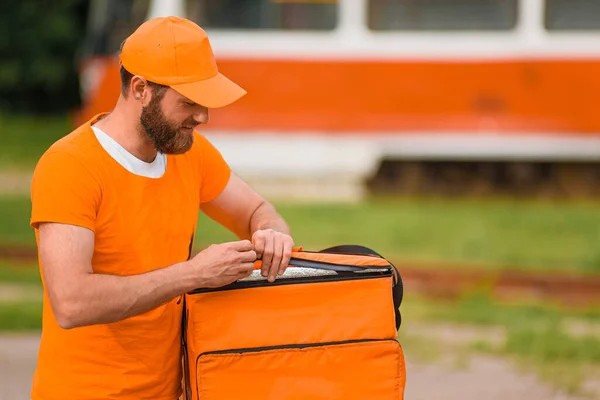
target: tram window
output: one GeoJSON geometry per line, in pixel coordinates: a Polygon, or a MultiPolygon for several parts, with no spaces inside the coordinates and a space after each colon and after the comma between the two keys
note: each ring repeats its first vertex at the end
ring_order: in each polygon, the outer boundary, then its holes
{"type": "Polygon", "coordinates": [[[87,56],[95,54],[113,54],[119,51],[120,46],[123,40],[135,30],[145,20],[148,10],[149,0],[91,0],[85,36],[81,44],[81,56],[87,56]]]}
{"type": "Polygon", "coordinates": [[[368,25],[371,30],[382,31],[394,30],[411,31],[437,31],[448,30],[452,31],[477,30],[491,31],[498,30],[512,30],[516,24],[517,16],[518,0],[368,0],[368,25]]]}
{"type": "Polygon", "coordinates": [[[600,30],[600,0],[546,0],[545,11],[545,28],[549,30],[600,30]]]}
{"type": "Polygon", "coordinates": [[[210,0],[188,0],[188,11],[190,18],[204,28],[223,29],[280,30],[331,30],[336,27],[338,10],[337,1],[331,0],[315,0],[311,1],[303,0],[222,0],[218,1],[210,0]]]}

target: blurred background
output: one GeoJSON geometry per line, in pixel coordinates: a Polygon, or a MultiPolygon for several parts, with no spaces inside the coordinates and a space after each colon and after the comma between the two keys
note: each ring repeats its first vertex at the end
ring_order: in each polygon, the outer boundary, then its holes
{"type": "MultiPolygon", "coordinates": [[[[220,71],[249,91],[246,96],[231,106],[211,111],[211,121],[202,132],[220,149],[235,171],[276,204],[292,228],[296,243],[309,250],[350,243],[370,246],[396,264],[404,279],[403,324],[398,334],[408,360],[407,399],[600,399],[600,159],[600,0],[23,0],[0,4],[0,331],[0,399],[27,399],[41,321],[41,291],[33,230],[27,225],[30,211],[29,186],[34,164],[49,145],[95,115],[112,109],[119,93],[118,52],[121,42],[148,18],[170,15],[186,16],[207,30],[220,71]]],[[[196,250],[234,236],[201,215],[196,250]]]]}

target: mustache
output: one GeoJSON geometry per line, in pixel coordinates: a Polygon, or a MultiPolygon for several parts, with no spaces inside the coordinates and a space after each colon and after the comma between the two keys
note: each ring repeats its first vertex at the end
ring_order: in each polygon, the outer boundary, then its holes
{"type": "Polygon", "coordinates": [[[190,120],[192,121],[187,121],[182,124],[181,127],[188,128],[193,128],[201,124],[202,123],[194,120],[190,120]]]}

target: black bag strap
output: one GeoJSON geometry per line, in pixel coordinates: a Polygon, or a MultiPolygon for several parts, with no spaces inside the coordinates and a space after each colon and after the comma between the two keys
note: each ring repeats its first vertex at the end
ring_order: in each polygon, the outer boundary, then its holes
{"type": "MultiPolygon", "coordinates": [[[[403,284],[400,273],[395,265],[387,260],[394,270],[394,283],[392,289],[392,295],[395,312],[396,327],[397,331],[401,325],[401,314],[399,309],[403,299],[403,284]]],[[[352,255],[367,255],[385,258],[375,251],[367,247],[359,245],[340,245],[320,250],[321,253],[347,254],[352,255]]]]}
{"type": "MultiPolygon", "coordinates": [[[[181,347],[183,354],[183,368],[184,400],[192,400],[192,395],[190,380],[189,361],[187,343],[187,335],[188,313],[185,294],[182,294],[182,309],[181,332],[181,347]]],[[[188,252],[188,261],[192,258],[192,254],[194,239],[194,234],[192,234],[189,245],[188,252]]]]}
{"type": "Polygon", "coordinates": [[[183,398],[187,400],[192,400],[192,395],[190,381],[189,361],[187,343],[187,323],[188,319],[187,314],[186,299],[183,295],[182,322],[181,338],[182,340],[183,364],[183,370],[184,396],[183,398]]]}

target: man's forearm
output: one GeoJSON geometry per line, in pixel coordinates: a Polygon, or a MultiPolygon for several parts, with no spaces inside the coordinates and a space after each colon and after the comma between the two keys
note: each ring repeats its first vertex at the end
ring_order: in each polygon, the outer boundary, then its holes
{"type": "Polygon", "coordinates": [[[276,210],[269,202],[265,201],[254,212],[250,220],[250,237],[258,230],[271,229],[275,231],[291,235],[290,228],[283,218],[280,216],[276,210]]]}
{"type": "Polygon", "coordinates": [[[184,262],[169,267],[138,275],[128,276],[121,276],[97,274],[87,274],[76,281],[78,287],[70,291],[66,298],[61,299],[61,306],[55,311],[56,317],[60,325],[65,328],[115,322],[150,310],[173,299],[179,295],[195,288],[194,281],[190,270],[184,262]]]}

